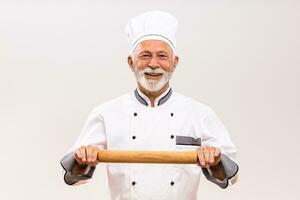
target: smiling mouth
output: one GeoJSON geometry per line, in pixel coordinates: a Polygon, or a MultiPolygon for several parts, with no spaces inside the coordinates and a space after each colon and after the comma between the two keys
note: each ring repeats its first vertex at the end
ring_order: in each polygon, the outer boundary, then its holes
{"type": "Polygon", "coordinates": [[[158,77],[162,76],[162,73],[146,73],[144,74],[150,77],[158,77]]]}

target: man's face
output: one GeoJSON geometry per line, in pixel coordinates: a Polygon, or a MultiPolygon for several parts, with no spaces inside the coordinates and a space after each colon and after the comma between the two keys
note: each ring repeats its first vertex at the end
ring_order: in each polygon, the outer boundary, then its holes
{"type": "Polygon", "coordinates": [[[178,62],[178,57],[174,55],[172,50],[170,46],[166,43],[162,41],[158,40],[145,40],[138,45],[131,56],[128,57],[128,62],[130,66],[136,77],[137,81],[141,84],[143,88],[149,91],[158,91],[169,82],[173,72],[175,69],[178,62]]]}

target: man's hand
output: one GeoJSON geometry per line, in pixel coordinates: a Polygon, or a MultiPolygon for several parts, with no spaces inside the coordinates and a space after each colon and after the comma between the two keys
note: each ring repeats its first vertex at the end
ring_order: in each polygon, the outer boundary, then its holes
{"type": "Polygon", "coordinates": [[[197,148],[197,152],[199,164],[202,168],[207,168],[215,166],[220,163],[221,157],[221,151],[219,148],[208,146],[201,146],[198,150],[197,148]]]}
{"type": "Polygon", "coordinates": [[[77,162],[81,165],[97,166],[96,165],[98,164],[98,160],[97,158],[99,149],[97,148],[99,147],[91,146],[81,146],[80,148],[76,150],[75,154],[75,158],[77,162]]]}
{"type": "Polygon", "coordinates": [[[221,151],[219,148],[208,146],[201,146],[197,151],[198,158],[199,164],[202,168],[208,168],[210,171],[212,176],[222,181],[224,180],[225,176],[225,171],[223,166],[221,162],[221,151]]]}

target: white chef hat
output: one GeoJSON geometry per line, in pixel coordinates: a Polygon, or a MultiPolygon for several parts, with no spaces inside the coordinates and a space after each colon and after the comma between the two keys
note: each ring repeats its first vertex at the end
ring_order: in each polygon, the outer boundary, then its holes
{"type": "Polygon", "coordinates": [[[176,45],[175,32],[176,34],[178,22],[175,17],[168,13],[160,11],[149,11],[130,19],[126,27],[125,31],[130,41],[129,55],[131,55],[134,50],[140,42],[147,40],[160,40],[166,42],[172,49],[175,54],[176,45]]]}

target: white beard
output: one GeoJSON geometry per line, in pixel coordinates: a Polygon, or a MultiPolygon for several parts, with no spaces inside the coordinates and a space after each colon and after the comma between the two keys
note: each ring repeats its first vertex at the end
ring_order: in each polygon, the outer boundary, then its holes
{"type": "Polygon", "coordinates": [[[166,83],[170,81],[172,74],[172,69],[171,72],[167,72],[160,68],[157,68],[154,70],[149,67],[145,68],[145,69],[140,71],[136,70],[136,68],[135,66],[134,73],[137,80],[142,86],[142,87],[151,92],[153,92],[158,91],[164,87],[166,83]],[[145,74],[146,73],[153,73],[162,74],[162,78],[159,80],[150,80],[146,79],[145,74]]]}

